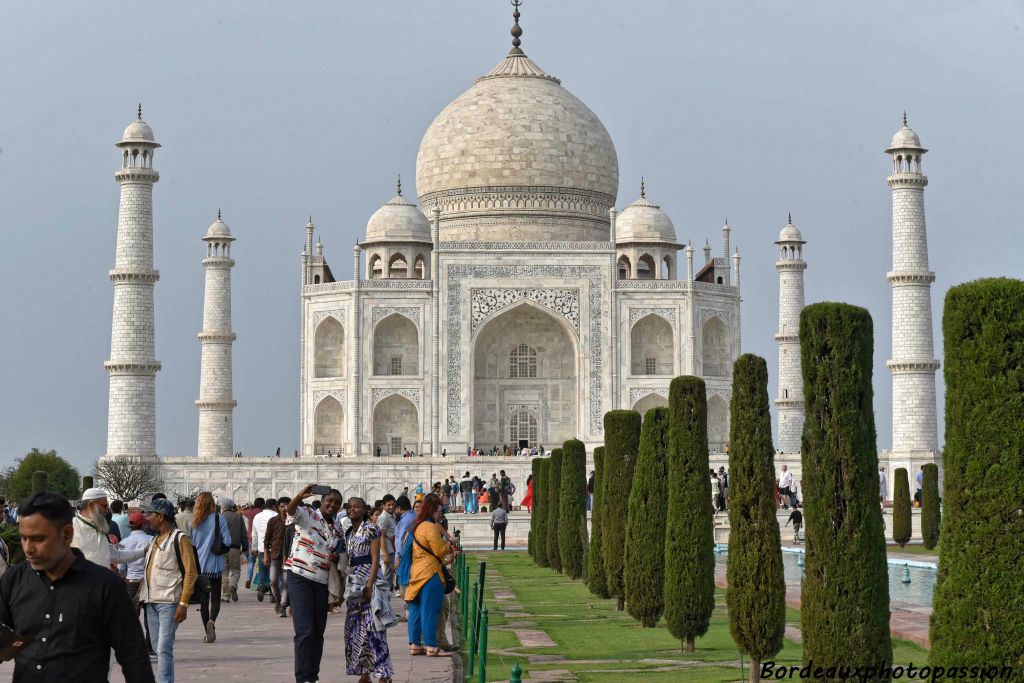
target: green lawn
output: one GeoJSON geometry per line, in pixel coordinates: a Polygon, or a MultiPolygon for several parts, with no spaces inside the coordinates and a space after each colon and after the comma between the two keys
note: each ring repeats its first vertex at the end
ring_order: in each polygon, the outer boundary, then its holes
{"type": "MultiPolygon", "coordinates": [[[[507,680],[513,664],[518,661],[525,674],[530,670],[559,669],[571,671],[578,681],[602,683],[636,678],[654,683],[673,681],[735,681],[740,679],[739,654],[730,636],[724,591],[716,590],[716,607],[708,634],[698,640],[696,653],[684,655],[679,642],[663,627],[644,629],[625,612],[616,612],[614,600],[595,599],[581,581],[572,581],[557,572],[535,566],[525,552],[507,553],[478,553],[469,558],[474,577],[478,560],[487,560],[489,570],[497,570],[510,592],[515,593],[536,629],[543,630],[558,646],[553,648],[522,648],[513,632],[500,629],[490,629],[488,643],[488,681],[507,680]],[[563,657],[562,661],[529,663],[527,655],[553,655],[563,657]]],[[[926,651],[911,643],[894,640],[894,659],[899,662],[926,660],[926,651]]],[[[786,639],[783,650],[775,660],[781,663],[800,664],[800,644],[786,639]]],[[[494,616],[490,621],[492,627],[508,621],[497,617],[500,608],[493,595],[493,586],[488,582],[484,604],[494,616]]],[[[799,627],[800,612],[788,609],[787,624],[799,627]]]]}
{"type": "Polygon", "coordinates": [[[922,545],[918,544],[911,545],[909,544],[902,548],[897,544],[890,544],[886,547],[888,553],[902,554],[938,556],[939,552],[939,548],[938,544],[934,549],[929,550],[922,545]]]}

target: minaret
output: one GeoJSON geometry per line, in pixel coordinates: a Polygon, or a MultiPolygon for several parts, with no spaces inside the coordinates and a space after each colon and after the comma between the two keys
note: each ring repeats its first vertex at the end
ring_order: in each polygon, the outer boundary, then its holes
{"type": "Polygon", "coordinates": [[[892,230],[893,264],[887,278],[892,288],[892,355],[888,365],[893,377],[893,426],[891,459],[898,459],[916,471],[923,462],[938,462],[935,373],[939,366],[934,354],[930,287],[936,276],[929,269],[923,192],[928,180],[922,172],[921,157],[928,151],[923,148],[917,135],[909,128],[904,114],[903,124],[886,151],[892,158],[893,172],[888,181],[892,194],[892,230]]]}
{"type": "Polygon", "coordinates": [[[152,129],[142,119],[139,104],[138,117],[125,130],[121,140],[115,145],[122,150],[122,168],[114,175],[121,187],[114,269],[109,274],[114,290],[110,359],[104,364],[109,377],[108,429],[106,457],[156,457],[155,403],[155,380],[161,364],[155,360],[154,288],[160,274],[153,268],[153,221],[152,198],[153,185],[160,177],[153,167],[154,151],[161,146],[155,141],[152,129]]]}
{"type": "Polygon", "coordinates": [[[231,244],[234,240],[218,209],[217,220],[210,226],[203,240],[207,245],[207,253],[202,262],[205,273],[205,283],[203,329],[198,336],[202,346],[200,388],[199,400],[195,401],[199,412],[198,457],[218,457],[227,458],[233,456],[233,411],[237,403],[232,397],[232,346],[236,336],[231,327],[231,291],[230,274],[235,262],[230,256],[231,244]]]}
{"type": "Polygon", "coordinates": [[[722,228],[723,244],[723,256],[725,260],[725,270],[723,278],[723,282],[727,285],[731,284],[732,277],[730,267],[730,258],[731,254],[730,249],[730,235],[731,229],[726,218],[726,220],[722,228]]]}
{"type": "Polygon", "coordinates": [[[779,247],[779,260],[775,263],[779,274],[779,328],[775,338],[779,348],[778,365],[778,393],[775,401],[778,418],[776,449],[785,454],[798,454],[801,449],[801,439],[805,417],[799,332],[800,316],[805,303],[804,288],[804,271],[807,265],[802,256],[802,248],[805,243],[798,229],[793,224],[790,216],[788,222],[782,229],[776,242],[779,247]]]}

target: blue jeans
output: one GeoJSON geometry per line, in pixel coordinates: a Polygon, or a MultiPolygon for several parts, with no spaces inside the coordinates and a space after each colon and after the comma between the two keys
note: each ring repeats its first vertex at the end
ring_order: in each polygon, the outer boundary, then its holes
{"type": "Polygon", "coordinates": [[[293,612],[295,673],[297,683],[316,681],[319,677],[320,666],[322,658],[328,608],[328,586],[296,575],[289,571],[286,575],[288,595],[293,612]]]}
{"type": "Polygon", "coordinates": [[[263,587],[268,593],[271,585],[270,576],[270,569],[264,562],[264,556],[261,552],[257,557],[257,569],[254,577],[253,578],[253,588],[263,587]]]}
{"type": "Polygon", "coordinates": [[[146,603],[146,616],[153,646],[158,655],[157,674],[158,683],[174,683],[174,674],[173,651],[177,625],[173,619],[177,607],[177,603],[146,603]]]}
{"type": "Polygon", "coordinates": [[[247,572],[247,580],[251,582],[252,581],[257,562],[257,554],[252,552],[248,553],[247,572]]]}
{"type": "Polygon", "coordinates": [[[467,513],[471,511],[472,507],[472,494],[470,491],[462,492],[463,508],[463,512],[467,513]]]}
{"type": "Polygon", "coordinates": [[[407,603],[408,609],[408,637],[410,645],[424,645],[431,648],[437,648],[436,630],[443,599],[445,595],[444,587],[436,572],[419,591],[415,599],[407,603]]]}

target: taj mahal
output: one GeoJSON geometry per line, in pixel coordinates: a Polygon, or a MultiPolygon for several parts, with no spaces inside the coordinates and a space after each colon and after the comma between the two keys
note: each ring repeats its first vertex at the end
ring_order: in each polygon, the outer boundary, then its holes
{"type": "MultiPolygon", "coordinates": [[[[603,443],[603,415],[613,409],[645,410],[667,403],[669,380],[678,375],[699,375],[707,384],[709,444],[714,465],[727,463],[732,364],[741,353],[741,259],[728,224],[705,234],[680,233],[639,177],[622,199],[615,144],[596,113],[523,52],[517,7],[511,51],[446,106],[427,127],[416,156],[415,197],[398,182],[394,194],[370,218],[350,257],[343,246],[314,240],[316,228],[310,218],[299,262],[299,458],[234,458],[233,425],[231,276],[235,236],[219,214],[196,249],[206,274],[196,457],[158,458],[169,491],[209,490],[241,500],[293,490],[311,480],[372,499],[397,486],[430,481],[464,470],[468,449],[555,447],[575,436],[591,449],[603,443]],[[352,263],[352,279],[334,276],[352,263]]],[[[115,264],[109,274],[114,286],[107,457],[156,457],[154,293],[159,277],[153,258],[153,200],[158,142],[140,109],[119,142],[122,166],[116,175],[121,191],[115,264]]],[[[894,449],[883,458],[888,468],[938,461],[930,291],[924,219],[920,140],[904,123],[889,147],[893,196],[893,299],[894,449]]],[[[778,345],[778,460],[798,469],[803,420],[798,329],[804,300],[805,238],[789,219],[776,241],[780,282],[778,345]]],[[[501,463],[520,483],[526,480],[529,458],[511,458],[501,463]]]]}

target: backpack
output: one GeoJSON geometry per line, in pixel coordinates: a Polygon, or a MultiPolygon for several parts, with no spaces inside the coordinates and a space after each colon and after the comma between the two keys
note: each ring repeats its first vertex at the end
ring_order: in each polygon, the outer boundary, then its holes
{"type": "MultiPolygon", "coordinates": [[[[212,585],[209,577],[202,574],[197,548],[192,544],[192,551],[195,564],[197,570],[197,574],[189,604],[200,604],[203,593],[212,593],[212,585]]],[[[180,574],[184,580],[185,575],[185,571],[182,559],[180,545],[180,537],[186,534],[176,529],[173,543],[177,562],[180,574]]]]}

